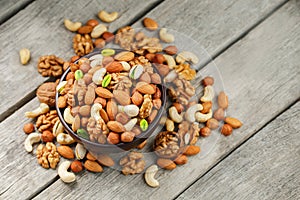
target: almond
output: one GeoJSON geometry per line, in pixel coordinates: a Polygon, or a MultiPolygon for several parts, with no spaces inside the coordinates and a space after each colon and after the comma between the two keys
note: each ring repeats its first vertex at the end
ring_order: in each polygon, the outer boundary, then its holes
{"type": "Polygon", "coordinates": [[[101,118],[105,121],[103,122],[107,123],[109,120],[109,118],[105,110],[103,109],[102,109],[99,111],[100,113],[101,118]]]}
{"type": "Polygon", "coordinates": [[[81,106],[79,110],[79,114],[84,117],[88,117],[90,114],[91,106],[89,105],[84,105],[82,106],[81,106]]]}
{"type": "Polygon", "coordinates": [[[199,146],[195,146],[191,145],[187,147],[186,148],[184,152],[184,156],[185,155],[189,156],[198,154],[200,151],[200,147],[199,146]]]}
{"type": "Polygon", "coordinates": [[[125,130],[125,128],[120,122],[116,121],[110,121],[107,123],[107,127],[112,131],[118,133],[124,132],[125,130]]]}
{"type": "Polygon", "coordinates": [[[186,155],[180,155],[173,161],[178,165],[182,165],[187,163],[188,161],[188,159],[186,155]]]}
{"type": "Polygon", "coordinates": [[[144,18],[143,23],[145,27],[149,30],[153,30],[152,31],[157,29],[158,27],[158,25],[156,21],[150,18],[144,18]]]}
{"type": "Polygon", "coordinates": [[[162,168],[164,169],[171,170],[175,169],[176,167],[176,165],[172,160],[168,159],[160,158],[158,159],[157,160],[157,165],[162,168]]]}
{"type": "Polygon", "coordinates": [[[227,109],[228,105],[228,98],[226,94],[225,95],[225,91],[224,93],[223,91],[219,93],[218,98],[218,104],[220,108],[227,109]]]}
{"type": "Polygon", "coordinates": [[[158,109],[160,109],[162,104],[162,101],[159,99],[153,99],[152,102],[154,107],[158,109]]]}
{"type": "Polygon", "coordinates": [[[98,162],[102,165],[110,167],[115,165],[113,164],[115,164],[113,159],[107,155],[105,154],[98,154],[96,157],[98,162]]]}
{"type": "Polygon", "coordinates": [[[131,102],[130,97],[128,93],[128,92],[121,90],[114,90],[113,93],[114,97],[119,104],[124,105],[122,106],[129,105],[131,102]]]}
{"type": "Polygon", "coordinates": [[[58,146],[57,148],[57,152],[63,157],[67,159],[74,159],[75,155],[74,157],[74,153],[72,149],[68,146],[62,145],[64,146],[58,146]]]}
{"type": "Polygon", "coordinates": [[[101,87],[97,87],[95,90],[96,94],[100,97],[105,98],[112,98],[113,96],[113,94],[107,89],[101,87]]]}
{"type": "Polygon", "coordinates": [[[149,73],[146,72],[144,73],[140,76],[139,81],[146,82],[146,83],[150,83],[151,82],[151,78],[149,74],[149,73]]]}
{"type": "Polygon", "coordinates": [[[135,91],[137,92],[134,92],[131,98],[131,100],[135,105],[140,106],[143,102],[143,94],[142,96],[139,92],[135,91]]]}
{"type": "Polygon", "coordinates": [[[129,117],[126,113],[122,112],[120,114],[119,112],[116,116],[116,121],[120,122],[121,124],[125,124],[129,121],[129,117]]]}
{"type": "Polygon", "coordinates": [[[106,65],[106,68],[107,72],[112,73],[118,73],[122,71],[123,69],[123,68],[122,64],[116,61],[113,61],[106,65]]]}
{"type": "Polygon", "coordinates": [[[77,173],[81,172],[83,169],[82,163],[80,161],[76,160],[72,162],[70,167],[72,172],[77,173]]]}
{"type": "Polygon", "coordinates": [[[78,29],[78,33],[83,34],[88,34],[92,32],[93,28],[92,26],[86,25],[87,26],[83,26],[78,29]]]}
{"type": "Polygon", "coordinates": [[[151,85],[145,82],[139,82],[136,84],[136,88],[140,93],[145,94],[154,94],[156,91],[151,85]]]}
{"type": "Polygon", "coordinates": [[[104,109],[104,106],[105,108],[107,101],[106,103],[106,99],[101,97],[97,97],[94,101],[94,105],[96,103],[100,103],[104,109]]]}
{"type": "Polygon", "coordinates": [[[176,46],[168,46],[166,47],[165,47],[163,51],[168,54],[170,55],[174,55],[177,54],[178,50],[176,46]]]}
{"type": "Polygon", "coordinates": [[[86,161],[84,164],[84,166],[88,171],[95,172],[103,172],[103,169],[100,164],[95,161],[87,160],[86,161]]]}
{"type": "Polygon", "coordinates": [[[126,51],[122,51],[124,52],[121,52],[115,55],[114,58],[115,60],[120,61],[125,61],[127,62],[133,60],[135,55],[134,54],[133,52],[126,51]]]}
{"type": "Polygon", "coordinates": [[[161,78],[159,74],[155,73],[151,75],[151,79],[152,83],[157,84],[161,84],[161,78]]]}
{"type": "Polygon", "coordinates": [[[94,155],[92,153],[88,152],[86,156],[87,159],[92,161],[96,161],[96,159],[94,155]]]}
{"type": "Polygon", "coordinates": [[[111,121],[115,120],[115,117],[118,111],[117,105],[115,101],[111,100],[107,102],[106,108],[107,114],[109,118],[111,121]]]}
{"type": "Polygon", "coordinates": [[[225,120],[225,122],[231,126],[231,127],[235,129],[238,128],[239,128],[243,125],[242,122],[235,118],[230,117],[226,117],[225,120]]]}
{"type": "Polygon", "coordinates": [[[163,76],[163,77],[167,75],[168,74],[170,70],[168,66],[168,65],[161,64],[157,64],[155,65],[157,69],[159,72],[159,74],[163,76]]]}
{"type": "Polygon", "coordinates": [[[232,127],[228,124],[224,124],[221,129],[221,133],[225,136],[228,136],[232,134],[232,127]]]}

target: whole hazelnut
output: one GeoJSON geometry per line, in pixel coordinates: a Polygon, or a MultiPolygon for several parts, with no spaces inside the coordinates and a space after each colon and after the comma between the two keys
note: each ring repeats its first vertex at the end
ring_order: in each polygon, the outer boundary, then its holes
{"type": "Polygon", "coordinates": [[[74,55],[76,56],[71,57],[70,62],[73,63],[80,58],[78,55],[74,55]]]}
{"type": "Polygon", "coordinates": [[[34,132],[35,128],[33,123],[28,123],[24,125],[23,128],[24,133],[29,134],[33,132],[34,132]]]}
{"type": "Polygon", "coordinates": [[[224,120],[225,116],[224,109],[220,108],[218,108],[214,113],[213,117],[217,120],[219,121],[224,120]]]}
{"type": "Polygon", "coordinates": [[[81,162],[77,160],[76,160],[72,162],[70,167],[72,171],[72,172],[77,173],[81,172],[83,170],[83,166],[81,162]]]}
{"type": "Polygon", "coordinates": [[[85,63],[81,64],[79,68],[83,73],[87,73],[91,68],[90,64],[88,63],[85,63]]]}
{"type": "Polygon", "coordinates": [[[228,136],[232,134],[232,130],[233,130],[231,126],[228,124],[224,124],[221,129],[221,133],[225,136],[228,136]]]}
{"type": "Polygon", "coordinates": [[[203,84],[204,86],[213,85],[214,83],[214,79],[211,77],[208,76],[203,79],[203,84]]]}
{"type": "Polygon", "coordinates": [[[118,133],[110,132],[107,138],[108,143],[113,144],[118,144],[120,141],[120,135],[118,133]]]}
{"type": "Polygon", "coordinates": [[[153,60],[154,63],[158,63],[161,64],[165,62],[165,57],[161,54],[156,54],[153,60]]]}
{"type": "Polygon", "coordinates": [[[54,139],[55,138],[53,134],[49,130],[45,130],[45,132],[44,130],[41,137],[43,142],[52,142],[54,139]]]}
{"type": "Polygon", "coordinates": [[[200,135],[203,137],[208,137],[211,133],[211,132],[210,128],[206,127],[204,127],[200,129],[200,135]]]}
{"type": "Polygon", "coordinates": [[[206,125],[207,127],[213,130],[218,128],[219,124],[219,123],[216,119],[212,118],[208,120],[207,119],[206,125]]]}
{"type": "Polygon", "coordinates": [[[135,134],[135,133],[127,131],[121,134],[121,141],[124,142],[132,142],[134,138],[135,134]]]}
{"type": "Polygon", "coordinates": [[[102,37],[105,41],[106,42],[108,43],[114,40],[114,34],[110,32],[104,32],[102,35],[102,37]]]}
{"type": "Polygon", "coordinates": [[[97,48],[103,48],[105,45],[105,40],[101,38],[99,38],[94,41],[94,46],[97,48]]]}

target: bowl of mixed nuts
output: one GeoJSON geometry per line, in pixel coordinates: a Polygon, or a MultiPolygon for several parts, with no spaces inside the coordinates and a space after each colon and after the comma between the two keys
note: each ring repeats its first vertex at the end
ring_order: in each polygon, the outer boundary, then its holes
{"type": "Polygon", "coordinates": [[[148,138],[159,124],[160,119],[164,112],[164,108],[166,103],[166,89],[158,69],[155,65],[143,56],[139,56],[130,51],[115,49],[96,49],[95,51],[80,58],[73,63],[69,63],[69,67],[62,76],[57,87],[56,98],[56,108],[60,119],[66,131],[77,141],[85,145],[88,150],[95,152],[117,152],[134,148],[148,138]]]}

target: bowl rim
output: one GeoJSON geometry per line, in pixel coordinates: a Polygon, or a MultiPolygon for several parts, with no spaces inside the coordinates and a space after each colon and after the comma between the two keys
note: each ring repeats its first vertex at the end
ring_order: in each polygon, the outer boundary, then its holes
{"type": "MultiPolygon", "coordinates": [[[[153,69],[158,73],[161,78],[161,84],[156,84],[159,88],[161,91],[161,99],[162,103],[161,107],[158,111],[156,118],[150,124],[147,130],[146,131],[142,131],[138,136],[135,136],[133,141],[127,143],[121,142],[117,144],[111,144],[107,143],[103,144],[94,142],[91,141],[81,137],[72,130],[69,124],[67,124],[63,117],[62,110],[66,109],[64,108],[59,108],[58,105],[59,92],[57,90],[55,96],[56,104],[55,102],[55,107],[57,111],[60,122],[61,122],[66,130],[77,142],[94,146],[97,148],[101,149],[113,149],[120,148],[120,150],[124,150],[127,146],[131,147],[129,149],[131,149],[135,147],[146,139],[150,137],[153,131],[158,127],[159,123],[160,120],[165,110],[166,106],[167,95],[166,92],[166,87],[164,83],[163,78],[158,72],[156,66],[152,64],[153,69]],[[132,147],[129,146],[133,145],[132,147]]],[[[89,58],[97,54],[101,54],[101,49],[95,49],[94,51],[77,59],[74,63],[78,63],[78,61],[82,58],[89,58]]],[[[61,78],[58,84],[65,80],[66,77],[70,70],[69,66],[66,71],[62,74],[61,78]]],[[[127,50],[112,48],[116,51],[115,54],[116,54],[122,51],[126,51],[127,50]]]]}

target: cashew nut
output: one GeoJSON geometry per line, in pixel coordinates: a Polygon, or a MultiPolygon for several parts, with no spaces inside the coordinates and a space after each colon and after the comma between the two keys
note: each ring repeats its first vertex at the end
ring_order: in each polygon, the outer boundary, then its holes
{"type": "Polygon", "coordinates": [[[190,62],[194,63],[192,64],[197,64],[199,61],[198,57],[193,53],[188,51],[183,51],[179,53],[176,57],[176,62],[180,64],[181,64],[187,61],[190,62]]]}
{"type": "Polygon", "coordinates": [[[64,132],[64,128],[61,122],[59,121],[61,120],[57,120],[53,127],[53,134],[55,137],[60,133],[64,132]]]}
{"type": "Polygon", "coordinates": [[[104,22],[105,22],[109,23],[117,19],[118,15],[118,12],[107,13],[107,12],[103,10],[98,13],[98,17],[104,22]]]}
{"type": "Polygon", "coordinates": [[[179,123],[183,121],[183,119],[182,115],[179,114],[177,110],[173,105],[170,109],[169,107],[169,115],[171,119],[172,120],[177,123],[179,123]]]}
{"type": "Polygon", "coordinates": [[[137,122],[137,118],[134,118],[132,119],[124,125],[125,130],[127,131],[131,131],[136,124],[137,122]]]}
{"type": "Polygon", "coordinates": [[[102,68],[98,70],[94,73],[94,74],[92,78],[92,80],[95,84],[100,85],[102,82],[103,78],[106,73],[106,68],[102,68]]]}
{"type": "Polygon", "coordinates": [[[196,120],[196,121],[201,122],[205,122],[210,119],[211,119],[213,114],[213,113],[211,108],[207,114],[204,114],[200,112],[196,112],[195,116],[196,120]]]}
{"type": "Polygon", "coordinates": [[[73,117],[71,113],[71,109],[68,107],[66,108],[65,108],[63,116],[65,121],[69,124],[73,124],[75,118],[73,117]]]}
{"type": "Polygon", "coordinates": [[[196,121],[195,117],[195,113],[198,111],[201,111],[203,108],[204,107],[200,104],[196,104],[188,108],[185,114],[185,118],[188,122],[192,122],[191,123],[196,121]]]}
{"type": "Polygon", "coordinates": [[[64,22],[65,27],[69,30],[73,32],[76,32],[82,25],[82,23],[80,22],[73,22],[68,19],[65,19],[64,22]]]}
{"type": "Polygon", "coordinates": [[[78,142],[75,148],[75,154],[77,159],[80,160],[84,158],[87,152],[86,148],[81,144],[79,143],[78,142]]]}
{"type": "Polygon", "coordinates": [[[106,26],[102,24],[98,24],[98,25],[94,27],[91,33],[91,37],[93,38],[97,38],[101,36],[103,33],[107,31],[107,27],[106,26]]]}
{"type": "Polygon", "coordinates": [[[131,68],[131,66],[129,65],[130,64],[125,61],[121,61],[120,63],[123,67],[123,71],[129,71],[131,68]]]}
{"type": "Polygon", "coordinates": [[[134,117],[138,115],[139,113],[139,107],[133,104],[129,104],[131,105],[121,106],[123,105],[118,105],[118,112],[124,112],[130,117],[134,117]]]}
{"type": "Polygon", "coordinates": [[[158,170],[158,166],[157,165],[153,165],[149,167],[146,171],[144,176],[145,178],[146,183],[150,186],[153,187],[158,187],[159,185],[159,183],[154,177],[156,174],[158,170]]]}
{"type": "Polygon", "coordinates": [[[63,182],[68,183],[72,182],[76,180],[75,174],[72,172],[68,172],[68,168],[70,167],[71,163],[70,161],[65,161],[61,163],[58,168],[58,174],[63,182]]]}
{"type": "Polygon", "coordinates": [[[25,116],[29,118],[35,118],[39,116],[40,115],[47,113],[50,109],[48,105],[44,103],[40,103],[39,107],[32,111],[26,112],[25,111],[25,116]]]}
{"type": "Polygon", "coordinates": [[[210,85],[209,85],[205,87],[204,90],[204,95],[199,99],[203,102],[209,102],[213,100],[214,96],[214,90],[212,86],[210,85]]]}
{"type": "Polygon", "coordinates": [[[173,35],[169,33],[167,33],[167,29],[166,28],[162,28],[159,32],[160,39],[164,42],[169,43],[174,42],[175,39],[173,35]]]}
{"type": "Polygon", "coordinates": [[[165,75],[164,82],[168,83],[166,82],[171,82],[175,80],[178,74],[177,74],[175,70],[170,71],[166,76],[165,75]]]}
{"type": "Polygon", "coordinates": [[[31,146],[35,143],[40,142],[41,138],[41,134],[36,132],[29,134],[25,140],[24,145],[27,152],[31,152],[33,150],[33,146],[31,146]]]}
{"type": "Polygon", "coordinates": [[[175,68],[173,67],[176,66],[176,63],[173,57],[174,56],[166,55],[168,54],[163,54],[164,57],[166,61],[168,66],[169,66],[170,70],[171,69],[175,68]]]}
{"type": "Polygon", "coordinates": [[[99,103],[95,103],[91,108],[91,117],[92,117],[97,121],[101,119],[102,119],[100,115],[100,110],[102,109],[102,105],[99,103]]]}
{"type": "Polygon", "coordinates": [[[69,134],[63,133],[59,133],[56,138],[57,142],[62,145],[68,145],[74,143],[75,143],[75,141],[69,134]]]}
{"type": "Polygon", "coordinates": [[[97,66],[101,66],[102,65],[103,57],[101,54],[96,54],[98,55],[95,55],[89,58],[90,62],[91,60],[90,66],[93,68],[97,66]]]}
{"type": "Polygon", "coordinates": [[[174,123],[171,119],[167,118],[165,123],[167,131],[174,131],[174,123]]]}

